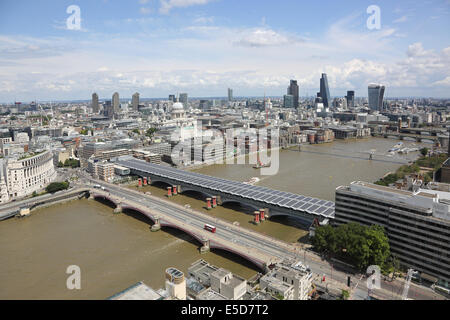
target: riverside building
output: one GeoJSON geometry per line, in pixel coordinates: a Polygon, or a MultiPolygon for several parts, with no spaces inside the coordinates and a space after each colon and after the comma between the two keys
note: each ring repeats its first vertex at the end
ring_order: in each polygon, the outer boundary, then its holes
{"type": "Polygon", "coordinates": [[[334,224],[338,225],[351,222],[355,222],[369,226],[374,224],[383,226],[389,239],[392,254],[404,265],[420,272],[423,279],[428,279],[432,282],[438,281],[438,285],[448,288],[450,280],[450,193],[424,189],[420,189],[416,192],[406,191],[358,181],[352,183],[348,186],[341,186],[336,189],[335,216],[334,224]]]}
{"type": "Polygon", "coordinates": [[[7,158],[0,162],[0,169],[1,173],[0,178],[0,203],[6,202],[11,200],[29,195],[46,187],[51,182],[56,179],[57,174],[54,167],[52,151],[46,151],[33,155],[23,156],[19,158],[7,158]]]}

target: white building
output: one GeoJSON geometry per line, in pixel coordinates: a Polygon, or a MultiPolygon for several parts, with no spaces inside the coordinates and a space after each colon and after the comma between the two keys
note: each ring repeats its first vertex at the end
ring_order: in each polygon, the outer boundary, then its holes
{"type": "Polygon", "coordinates": [[[16,198],[23,197],[45,188],[49,183],[56,179],[57,175],[53,162],[53,157],[51,151],[46,151],[36,155],[27,157],[6,159],[0,164],[2,175],[0,178],[0,194],[1,202],[5,199],[3,182],[5,184],[9,200],[16,198]]]}

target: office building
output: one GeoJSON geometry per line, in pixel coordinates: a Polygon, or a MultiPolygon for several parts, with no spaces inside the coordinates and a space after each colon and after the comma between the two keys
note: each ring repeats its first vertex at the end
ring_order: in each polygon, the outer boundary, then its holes
{"type": "Polygon", "coordinates": [[[228,88],[228,101],[233,101],[233,90],[230,88],[228,88]]]}
{"type": "Polygon", "coordinates": [[[420,272],[424,279],[435,278],[439,285],[449,288],[450,273],[450,193],[446,192],[424,189],[419,189],[416,193],[363,182],[354,182],[347,186],[341,186],[336,189],[335,225],[354,222],[369,226],[374,224],[383,226],[389,239],[391,253],[399,260],[402,265],[420,272]]]}
{"type": "Polygon", "coordinates": [[[11,158],[1,159],[0,166],[0,192],[2,193],[7,192],[0,202],[26,196],[43,189],[51,182],[55,180],[57,176],[53,161],[53,155],[51,151],[45,151],[37,154],[32,154],[18,158],[15,157],[11,158]]]}
{"type": "Polygon", "coordinates": [[[132,109],[134,112],[138,111],[139,101],[139,93],[135,92],[137,93],[133,94],[132,99],[132,109]]]}
{"type": "Polygon", "coordinates": [[[120,109],[120,104],[119,93],[115,92],[112,97],[112,103],[113,111],[114,113],[118,113],[120,109]]]}
{"type": "Polygon", "coordinates": [[[380,84],[369,84],[368,89],[368,101],[370,110],[377,111],[381,111],[383,107],[383,101],[385,89],[385,86],[384,86],[380,84]]]}
{"type": "Polygon", "coordinates": [[[298,108],[299,104],[299,87],[297,83],[297,80],[291,80],[290,82],[290,86],[289,86],[287,91],[287,95],[292,95],[293,97],[293,102],[294,108],[298,108]]]}
{"type": "Polygon", "coordinates": [[[97,114],[98,112],[99,114],[99,99],[97,93],[93,93],[92,95],[92,99],[91,106],[93,110],[93,113],[97,114]]]}
{"type": "Polygon", "coordinates": [[[186,300],[186,281],[184,275],[184,273],[175,268],[172,267],[165,270],[165,280],[166,278],[165,284],[166,290],[170,298],[174,298],[180,300],[186,300]]]}
{"type": "Polygon", "coordinates": [[[179,97],[179,102],[183,104],[184,108],[187,108],[188,104],[188,94],[186,93],[181,93],[179,97]]]}
{"type": "Polygon", "coordinates": [[[323,73],[321,78],[320,81],[320,97],[322,98],[323,104],[325,108],[330,108],[331,106],[331,100],[329,90],[328,82],[327,78],[327,74],[323,73]]]}
{"type": "Polygon", "coordinates": [[[355,97],[355,92],[353,91],[347,91],[347,94],[345,98],[346,98],[347,102],[347,108],[354,108],[355,104],[354,105],[355,101],[354,99],[355,97]]]}
{"type": "Polygon", "coordinates": [[[175,95],[169,95],[169,101],[176,102],[176,98],[175,95]]]}
{"type": "Polygon", "coordinates": [[[284,108],[294,108],[294,96],[292,95],[284,95],[283,100],[283,104],[284,108]]]}

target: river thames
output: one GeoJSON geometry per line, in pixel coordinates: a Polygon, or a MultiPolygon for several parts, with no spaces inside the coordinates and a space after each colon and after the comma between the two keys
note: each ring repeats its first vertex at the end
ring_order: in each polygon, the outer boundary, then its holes
{"type": "MultiPolygon", "coordinates": [[[[187,267],[200,258],[247,278],[257,273],[257,269],[245,260],[227,253],[214,251],[203,255],[198,252],[199,244],[187,235],[177,230],[169,229],[154,233],[149,231],[150,221],[133,214],[114,215],[111,207],[96,201],[77,200],[34,211],[31,216],[21,219],[11,219],[0,222],[0,299],[104,299],[142,280],[156,290],[164,286],[164,269],[173,266],[187,273],[187,267]],[[81,290],[67,290],[66,285],[66,268],[71,265],[78,265],[81,269],[81,290]]],[[[253,177],[261,178],[258,185],[334,201],[334,189],[340,185],[346,185],[355,180],[374,182],[387,173],[416,158],[417,152],[404,155],[392,155],[387,152],[398,140],[371,138],[366,140],[338,141],[329,144],[305,146],[299,151],[295,149],[280,151],[280,170],[275,176],[259,176],[259,171],[250,165],[213,165],[196,170],[196,172],[239,181],[246,181],[253,177]],[[369,160],[369,153],[373,153],[373,160],[369,160]]],[[[204,200],[196,194],[174,196],[171,200],[183,205],[189,204],[192,208],[257,231],[288,242],[304,241],[308,233],[293,219],[279,218],[265,222],[258,226],[252,224],[251,210],[234,205],[206,211],[204,200]]],[[[149,186],[139,190],[164,197],[167,191],[156,186],[149,186]]],[[[431,145],[404,141],[405,147],[418,147],[431,145]]]]}

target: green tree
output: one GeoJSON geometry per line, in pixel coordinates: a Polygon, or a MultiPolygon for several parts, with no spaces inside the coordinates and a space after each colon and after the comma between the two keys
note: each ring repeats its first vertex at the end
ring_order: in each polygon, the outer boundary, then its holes
{"type": "Polygon", "coordinates": [[[350,295],[348,291],[343,289],[342,291],[342,295],[341,296],[343,300],[349,300],[347,299],[351,296],[350,295]]]}
{"type": "Polygon", "coordinates": [[[156,128],[149,128],[146,132],[146,136],[150,138],[152,138],[154,134],[155,133],[159,130],[156,128]]]}
{"type": "Polygon", "coordinates": [[[421,148],[420,151],[420,152],[424,157],[427,156],[429,150],[427,149],[429,148],[423,147],[425,148],[421,148]]]}
{"type": "Polygon", "coordinates": [[[329,225],[317,227],[312,243],[316,250],[320,252],[325,252],[331,255],[336,256],[350,263],[360,270],[364,270],[368,265],[379,265],[382,270],[388,267],[388,260],[390,256],[390,249],[387,236],[385,235],[384,228],[378,225],[366,226],[356,223],[344,224],[334,228],[329,225]]]}
{"type": "Polygon", "coordinates": [[[59,161],[57,166],[60,167],[64,167],[64,163],[63,165],[62,161],[59,161]]]}
{"type": "Polygon", "coordinates": [[[61,190],[65,190],[69,188],[69,182],[65,181],[63,182],[55,182],[51,183],[45,188],[46,192],[51,193],[53,193],[61,190]]]}
{"type": "Polygon", "coordinates": [[[139,129],[133,129],[132,131],[133,133],[140,134],[140,133],[139,129]]]}

